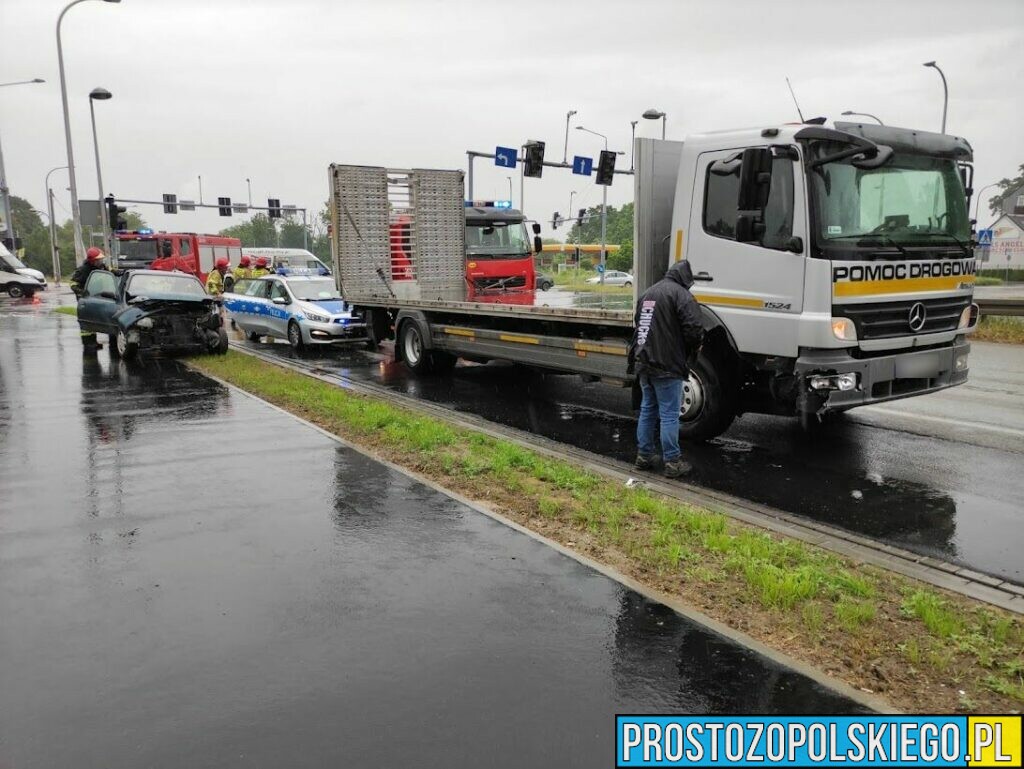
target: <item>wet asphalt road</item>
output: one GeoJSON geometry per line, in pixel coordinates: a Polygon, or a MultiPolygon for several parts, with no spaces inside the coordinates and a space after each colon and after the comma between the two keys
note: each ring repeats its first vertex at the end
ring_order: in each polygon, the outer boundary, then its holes
{"type": "Polygon", "coordinates": [[[93,357],[82,352],[74,319],[0,301],[0,767],[457,766],[611,766],[615,712],[846,712],[853,704],[705,630],[560,554],[325,437],[288,416],[165,360],[128,367],[103,350],[93,357]]]}
{"type": "MultiPolygon", "coordinates": [[[[948,391],[851,411],[810,440],[793,420],[756,415],[742,416],[725,435],[709,444],[684,447],[694,467],[692,483],[853,531],[921,554],[956,563],[1015,582],[1024,583],[1024,400],[1024,347],[974,343],[969,383],[948,391]]],[[[629,391],[581,382],[577,376],[542,376],[525,369],[492,363],[485,366],[461,364],[450,377],[415,377],[393,361],[390,346],[375,354],[352,348],[319,348],[301,355],[301,360],[355,381],[369,382],[618,459],[631,462],[637,451],[629,391]]],[[[255,346],[289,360],[297,357],[285,343],[261,343],[255,346]]]]}

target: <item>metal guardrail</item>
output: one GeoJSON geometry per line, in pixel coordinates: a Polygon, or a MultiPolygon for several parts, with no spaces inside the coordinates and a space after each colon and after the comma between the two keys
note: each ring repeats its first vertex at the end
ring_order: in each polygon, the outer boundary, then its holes
{"type": "Polygon", "coordinates": [[[982,315],[1013,316],[1024,316],[1024,298],[975,298],[975,302],[979,305],[982,315]]]}

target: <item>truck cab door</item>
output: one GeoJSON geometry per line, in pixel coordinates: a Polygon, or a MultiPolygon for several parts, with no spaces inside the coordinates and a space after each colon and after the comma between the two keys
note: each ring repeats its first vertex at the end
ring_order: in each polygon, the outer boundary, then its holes
{"type": "Polygon", "coordinates": [[[802,312],[806,258],[806,212],[803,176],[798,172],[800,162],[786,155],[773,157],[771,164],[771,184],[764,218],[765,230],[758,243],[736,242],[740,178],[738,158],[742,150],[730,149],[700,154],[697,160],[686,253],[698,282],[690,289],[696,298],[723,321],[741,351],[771,355],[795,355],[797,344],[797,316],[802,312]]]}

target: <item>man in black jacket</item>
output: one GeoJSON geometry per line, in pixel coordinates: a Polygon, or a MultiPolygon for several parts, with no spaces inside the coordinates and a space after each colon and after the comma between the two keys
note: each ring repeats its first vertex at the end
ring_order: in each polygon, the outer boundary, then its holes
{"type": "Polygon", "coordinates": [[[690,362],[696,359],[703,337],[700,306],[688,290],[694,282],[690,262],[683,260],[672,265],[661,280],[649,289],[638,301],[634,322],[635,330],[629,353],[629,371],[637,375],[642,393],[642,401],[637,431],[638,451],[635,466],[639,471],[653,468],[656,453],[655,428],[660,421],[660,438],[665,477],[674,478],[688,472],[691,466],[681,460],[679,441],[679,418],[683,382],[688,378],[690,362]]]}

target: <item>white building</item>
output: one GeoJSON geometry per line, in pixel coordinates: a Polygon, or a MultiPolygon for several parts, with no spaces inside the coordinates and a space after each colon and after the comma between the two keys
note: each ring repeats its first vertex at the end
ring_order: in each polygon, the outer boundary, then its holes
{"type": "Polygon", "coordinates": [[[1024,215],[1010,214],[1006,213],[999,217],[989,228],[993,230],[993,241],[986,258],[982,257],[981,269],[1024,269],[1024,215]]]}

